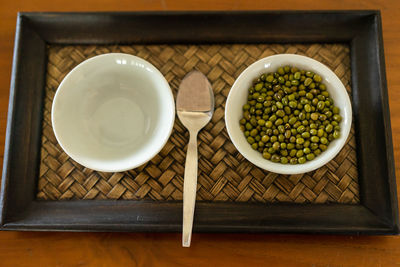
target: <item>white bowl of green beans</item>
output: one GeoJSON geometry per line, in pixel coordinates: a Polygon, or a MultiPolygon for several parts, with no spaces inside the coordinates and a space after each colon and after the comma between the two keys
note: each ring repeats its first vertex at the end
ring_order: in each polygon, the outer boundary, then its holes
{"type": "Polygon", "coordinates": [[[325,65],[309,57],[291,54],[280,54],[261,59],[246,68],[236,80],[228,96],[225,109],[225,118],[227,130],[233,144],[244,157],[255,165],[268,171],[283,174],[298,174],[312,171],[323,166],[335,157],[345,145],[351,128],[352,118],[352,109],[349,96],[344,85],[331,69],[325,65]]]}

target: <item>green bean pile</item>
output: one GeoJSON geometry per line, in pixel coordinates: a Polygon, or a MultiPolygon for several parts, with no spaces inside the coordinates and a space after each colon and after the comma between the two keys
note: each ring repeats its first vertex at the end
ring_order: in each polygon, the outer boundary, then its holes
{"type": "Polygon", "coordinates": [[[243,107],[243,117],[240,121],[240,127],[252,148],[260,152],[264,158],[273,162],[285,164],[302,164],[313,159],[327,149],[330,142],[340,137],[340,123],[342,119],[339,108],[334,106],[334,102],[327,90],[321,76],[310,71],[300,70],[295,67],[285,66],[278,68],[276,72],[261,75],[248,90],[248,101],[243,107]]]}

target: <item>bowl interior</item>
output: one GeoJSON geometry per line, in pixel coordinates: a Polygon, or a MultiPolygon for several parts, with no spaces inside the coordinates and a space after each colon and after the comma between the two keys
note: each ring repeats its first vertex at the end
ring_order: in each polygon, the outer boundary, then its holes
{"type": "Polygon", "coordinates": [[[168,84],[159,71],[147,61],[131,55],[113,53],[94,57],[80,64],[68,74],[60,85],[54,99],[52,110],[52,117],[53,127],[58,141],[67,154],[81,164],[95,170],[112,171],[126,170],[143,164],[157,153],[165,143],[171,131],[174,119],[174,100],[168,84]]]}
{"type": "Polygon", "coordinates": [[[302,173],[314,170],[322,166],[332,159],[338,153],[345,143],[351,128],[352,114],[350,99],[343,84],[339,79],[328,67],[317,61],[304,56],[288,54],[283,54],[264,58],[250,65],[237,79],[232,87],[227,100],[225,112],[225,116],[228,133],[233,143],[240,153],[251,162],[259,167],[276,173],[287,174],[295,174],[302,173]],[[262,156],[258,151],[252,149],[240,128],[239,120],[243,117],[242,107],[247,101],[248,89],[251,85],[253,80],[257,78],[262,74],[276,71],[278,67],[288,65],[297,67],[301,69],[313,71],[321,76],[336,106],[340,107],[340,114],[344,120],[340,123],[341,129],[341,136],[329,144],[328,149],[313,160],[302,164],[295,165],[275,163],[265,159],[262,156]]]}

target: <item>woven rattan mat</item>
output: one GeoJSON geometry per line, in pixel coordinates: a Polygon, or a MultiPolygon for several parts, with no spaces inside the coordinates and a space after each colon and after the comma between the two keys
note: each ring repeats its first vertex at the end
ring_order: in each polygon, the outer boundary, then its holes
{"type": "Polygon", "coordinates": [[[236,44],[228,45],[141,45],[119,46],[48,46],[48,56],[47,79],[43,113],[43,129],[39,180],[37,198],[43,200],[92,199],[151,199],[159,201],[181,200],[182,196],[185,152],[188,134],[177,118],[173,133],[163,150],[148,163],[130,171],[119,173],[106,173],[98,172],[82,167],[66,155],[59,146],[53,134],[51,123],[51,103],[57,87],[67,73],[74,67],[86,59],[103,53],[120,52],[136,55],[149,61],[161,71],[168,81],[175,95],[180,82],[186,73],[194,69],[202,71],[212,83],[215,96],[215,112],[211,122],[199,133],[199,171],[197,200],[211,201],[325,203],[329,202],[348,203],[359,203],[358,176],[355,146],[354,127],[352,129],[347,143],[337,157],[326,165],[315,171],[301,175],[279,175],[265,171],[251,164],[238,153],[228,137],[224,122],[224,105],[230,89],[238,75],[249,65],[258,59],[278,53],[293,53],[306,55],[322,62],[331,68],[342,81],[350,94],[350,62],[348,46],[343,44],[300,44],[296,45],[264,44],[248,45],[236,44]]]}

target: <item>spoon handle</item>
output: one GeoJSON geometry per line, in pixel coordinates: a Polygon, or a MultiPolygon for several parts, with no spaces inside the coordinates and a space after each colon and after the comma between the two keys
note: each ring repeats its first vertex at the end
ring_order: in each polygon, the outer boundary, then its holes
{"type": "Polygon", "coordinates": [[[190,131],[190,137],[187,152],[185,166],[184,180],[183,199],[183,224],[182,247],[190,247],[192,231],[193,221],[195,206],[197,184],[198,168],[197,136],[198,131],[190,131]]]}

